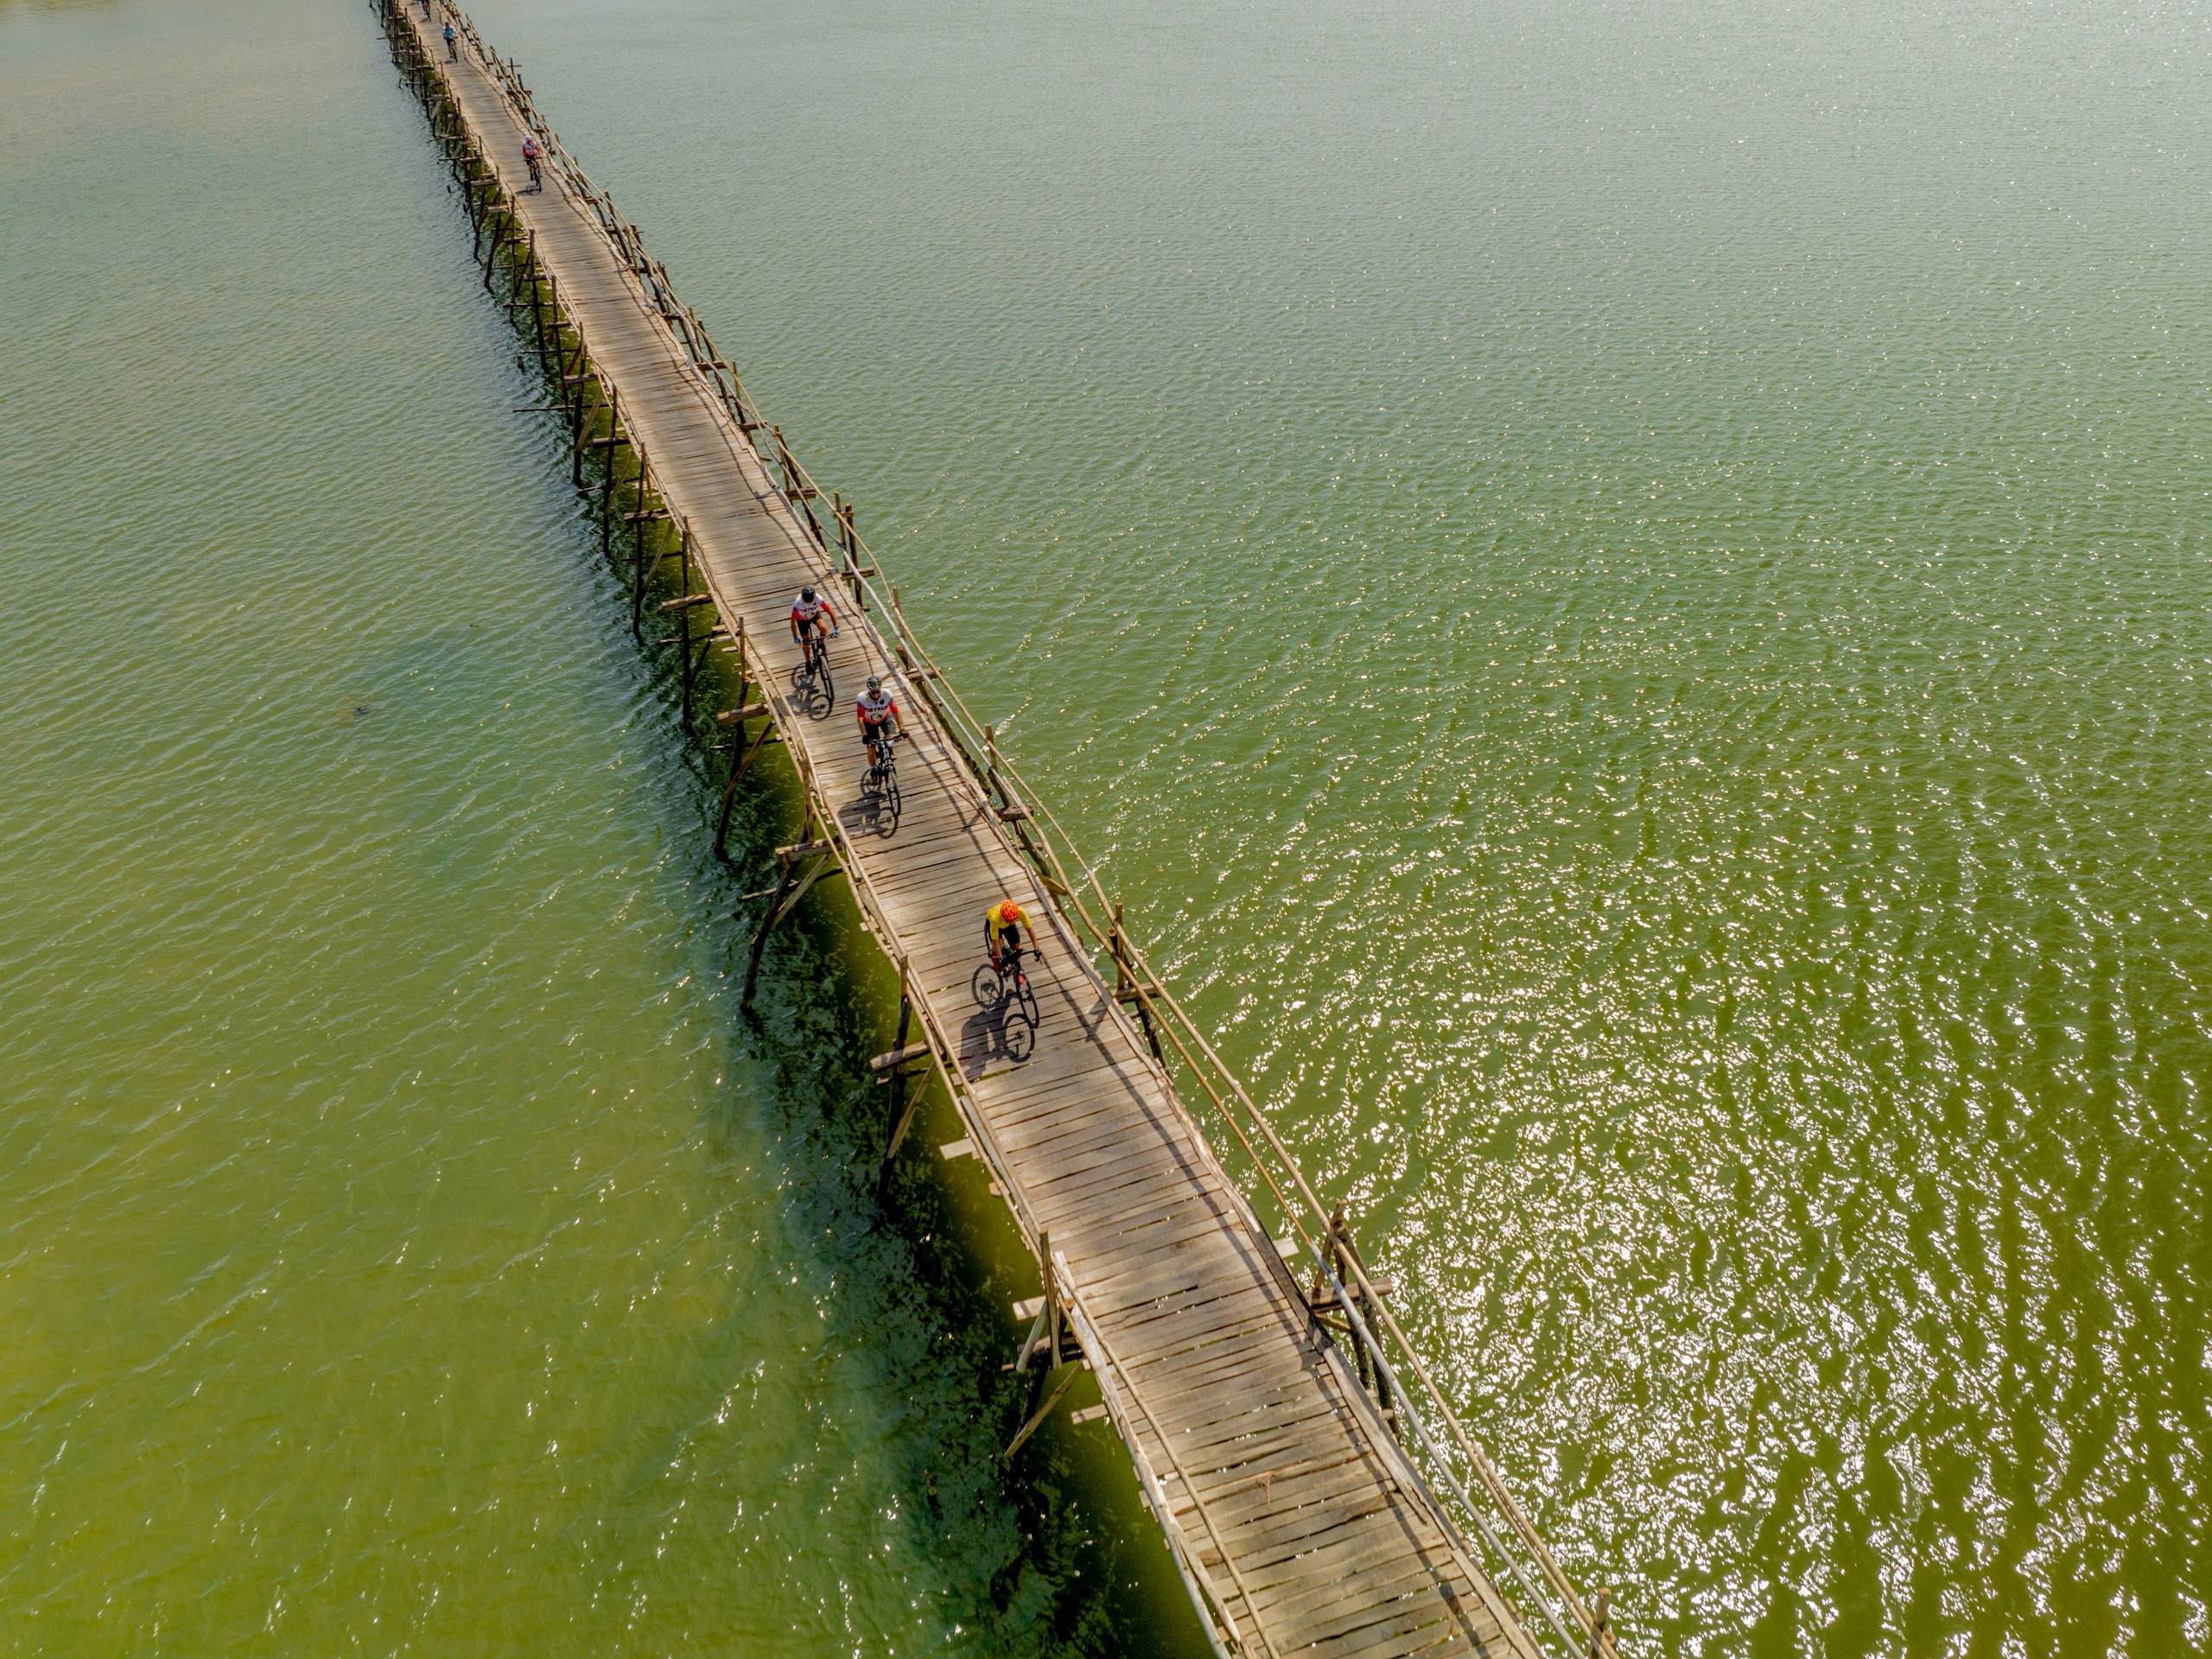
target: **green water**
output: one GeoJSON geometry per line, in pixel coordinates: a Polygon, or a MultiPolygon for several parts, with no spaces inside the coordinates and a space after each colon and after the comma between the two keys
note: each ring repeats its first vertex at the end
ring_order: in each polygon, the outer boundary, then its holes
{"type": "MultiPolygon", "coordinates": [[[[2153,1655],[2208,1651],[2206,1077],[2212,1072],[2206,485],[2205,11],[2188,6],[1792,4],[990,7],[486,0],[476,10],[817,472],[852,493],[918,623],[1119,885],[1145,935],[1391,1269],[1426,1349],[1580,1580],[1616,1586],[1632,1650],[1663,1654],[2153,1655]]],[[[564,484],[560,442],[468,261],[467,230],[363,7],[207,0],[50,6],[0,3],[0,531],[6,835],[0,837],[0,1632],[16,1652],[1020,1653],[1179,1651],[1191,1633],[1104,1432],[1055,1428],[1020,1479],[1002,1477],[1004,1300],[1030,1289],[976,1173],[912,1160],[887,1208],[868,1190],[884,990],[834,895],[773,951],[760,1033],[732,1007],[741,892],[704,855],[705,783],[564,484]]],[[[738,828],[748,861],[797,821],[772,785],[738,828]]]]}

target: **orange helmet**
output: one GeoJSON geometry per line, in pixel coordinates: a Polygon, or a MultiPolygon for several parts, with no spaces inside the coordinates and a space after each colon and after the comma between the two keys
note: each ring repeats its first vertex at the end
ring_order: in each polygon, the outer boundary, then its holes
{"type": "Polygon", "coordinates": [[[1025,911],[1018,902],[1011,899],[1001,900],[996,910],[1001,922],[1026,922],[1027,918],[1025,911]]]}

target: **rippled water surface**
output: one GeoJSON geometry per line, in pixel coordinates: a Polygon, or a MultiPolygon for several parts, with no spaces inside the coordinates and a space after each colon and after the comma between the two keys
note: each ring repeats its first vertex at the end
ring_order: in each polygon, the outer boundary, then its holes
{"type": "MultiPolygon", "coordinates": [[[[918,624],[1122,887],[1135,918],[1407,1291],[1424,1344],[1580,1579],[1615,1586],[1633,1650],[1678,1654],[2163,1655],[2207,1649],[2209,767],[2205,89],[2212,16],[2192,5],[1987,4],[943,6],[486,0],[476,10],[817,471],[853,493],[918,624]]],[[[1189,1639],[1114,1448],[1096,1429],[1051,1435],[1028,1480],[1000,1476],[1005,1296],[1027,1293],[984,1194],[916,1160],[887,1211],[868,1191],[882,989],[830,902],[773,957],[765,1033],[747,1033],[727,987],[741,891],[703,857],[701,772],[619,612],[444,183],[363,9],[212,0],[53,7],[0,4],[1,287],[0,697],[8,709],[0,1002],[0,1599],[22,1651],[1154,1652],[1189,1639]]],[[[740,831],[758,855],[797,811],[772,788],[740,831]]]]}

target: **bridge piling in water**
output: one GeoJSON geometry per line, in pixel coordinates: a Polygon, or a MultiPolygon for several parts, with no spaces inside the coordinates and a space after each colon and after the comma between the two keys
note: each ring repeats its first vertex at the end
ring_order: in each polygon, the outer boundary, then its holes
{"type": "Polygon", "coordinates": [[[1609,1597],[1587,1608],[1412,1346],[1338,1211],[1326,1211],[1274,1128],[1129,935],[1123,911],[913,632],[844,499],[816,485],[625,219],[561,145],[518,74],[457,10],[377,0],[394,54],[458,175],[487,293],[504,269],[506,310],[559,392],[575,486],[588,503],[585,452],[597,455],[601,546],[611,562],[620,495],[633,632],[665,561],[680,569],[671,616],[685,729],[694,730],[698,672],[719,646],[735,669],[737,706],[715,712],[729,759],[714,841],[722,855],[739,787],[766,745],[780,742],[808,805],[756,924],[741,1001],[751,1007],[768,937],[822,878],[845,875],[862,921],[899,974],[899,1039],[873,1066],[891,1087],[881,1179],[898,1154],[917,1105],[914,1066],[939,1081],[1039,1265],[1045,1352],[1033,1332],[1017,1363],[1043,1358],[1008,1462],[1056,1408],[1075,1372],[1047,1391],[1051,1370],[1088,1365],[1209,1638],[1224,1656],[1611,1656],[1609,1597]],[[900,747],[902,806],[888,812],[846,718],[771,658],[791,594],[804,582],[836,588],[851,607],[830,668],[849,688],[870,673],[899,689],[912,741],[900,747]],[[1033,918],[1029,992],[969,1011],[984,906],[1010,896],[1033,918]],[[1271,1202],[1280,1237],[1219,1163],[1178,1082],[1232,1135],[1271,1202]],[[517,188],[524,137],[543,146],[542,185],[517,188]],[[450,62],[430,47],[449,16],[463,48],[450,62]],[[1310,1262],[1314,1285],[1301,1287],[1289,1258],[1310,1262]],[[692,610],[713,613],[703,639],[694,635],[692,610]]]}

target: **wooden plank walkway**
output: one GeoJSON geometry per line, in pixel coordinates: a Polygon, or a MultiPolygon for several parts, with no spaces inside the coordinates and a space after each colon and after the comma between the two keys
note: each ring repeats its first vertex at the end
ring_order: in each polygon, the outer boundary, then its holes
{"type": "Polygon", "coordinates": [[[1443,1516],[1247,1204],[1221,1168],[1139,1030],[1067,925],[963,758],[868,619],[849,614],[830,657],[844,698],[873,672],[896,688],[914,740],[900,751],[903,816],[887,836],[871,808],[848,701],[815,719],[783,676],[796,663],[785,619],[802,584],[847,594],[836,567],[594,213],[549,164],[542,193],[526,191],[522,117],[468,30],[456,61],[418,3],[385,16],[397,41],[410,33],[503,188],[507,204],[677,523],[723,629],[753,647],[773,720],[836,842],[871,927],[904,974],[938,1065],[1033,1248],[1050,1236],[1046,1268],[1219,1649],[1255,1656],[1508,1655],[1535,1659],[1530,1635],[1443,1516]],[[1033,1052],[1014,1065],[971,992],[986,906],[1014,896],[1038,922],[1041,955],[1031,972],[1040,1014],[1033,1052]]]}

